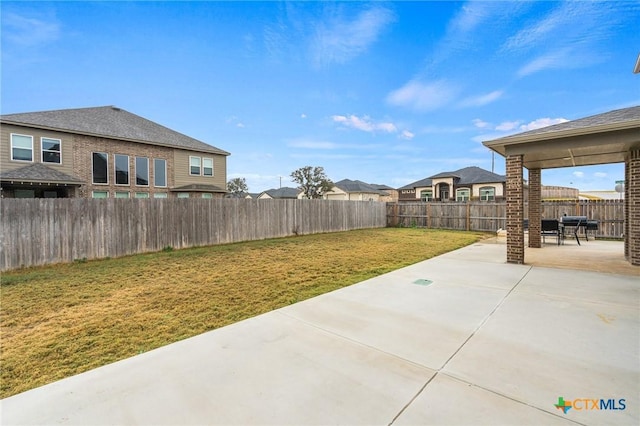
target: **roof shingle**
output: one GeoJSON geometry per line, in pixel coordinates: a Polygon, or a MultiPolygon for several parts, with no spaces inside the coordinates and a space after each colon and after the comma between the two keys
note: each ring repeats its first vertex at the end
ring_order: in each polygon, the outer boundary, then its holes
{"type": "Polygon", "coordinates": [[[86,108],[58,110],[0,115],[0,121],[6,123],[61,131],[70,133],[83,134],[144,143],[219,154],[229,156],[228,152],[215,147],[114,106],[86,108]]]}

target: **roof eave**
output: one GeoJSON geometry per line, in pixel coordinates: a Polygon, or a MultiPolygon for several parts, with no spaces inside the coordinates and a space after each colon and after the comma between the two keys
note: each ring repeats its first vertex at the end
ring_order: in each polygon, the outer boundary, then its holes
{"type": "Polygon", "coordinates": [[[114,140],[138,143],[149,145],[166,147],[175,149],[179,149],[194,152],[207,152],[227,156],[231,155],[229,152],[215,148],[209,150],[178,146],[162,143],[122,137],[118,137],[109,135],[97,134],[91,132],[87,132],[53,127],[13,121],[4,119],[0,119],[0,123],[14,125],[24,127],[34,128],[78,135],[97,137],[114,140]]]}

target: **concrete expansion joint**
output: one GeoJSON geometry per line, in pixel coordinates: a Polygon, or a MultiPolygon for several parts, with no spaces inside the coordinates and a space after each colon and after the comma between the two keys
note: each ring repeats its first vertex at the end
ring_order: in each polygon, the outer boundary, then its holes
{"type": "MultiPolygon", "coordinates": [[[[510,295],[526,277],[533,268],[531,265],[522,276],[496,305],[493,310],[489,313],[465,340],[444,363],[441,367],[435,370],[435,374],[427,381],[409,401],[396,415],[388,425],[391,426],[416,399],[439,374],[446,375],[457,380],[462,380],[456,377],[451,376],[443,372],[443,371],[450,362],[470,340],[484,325],[503,304],[510,295]]],[[[486,390],[513,400],[512,398],[502,395],[488,389],[484,389],[486,390]]],[[[528,406],[530,405],[520,401],[514,400],[515,401],[528,406]]],[[[541,411],[545,411],[537,407],[531,406],[531,407],[541,411]]],[[[471,385],[473,384],[470,383],[463,380],[462,381],[471,385]]],[[[581,423],[573,422],[579,424],[581,423]]]]}

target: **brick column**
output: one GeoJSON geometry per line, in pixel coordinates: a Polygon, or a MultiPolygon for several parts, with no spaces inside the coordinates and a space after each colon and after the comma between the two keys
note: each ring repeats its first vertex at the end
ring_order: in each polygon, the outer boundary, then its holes
{"type": "Polygon", "coordinates": [[[623,220],[624,249],[625,259],[629,260],[629,173],[630,167],[629,160],[630,154],[628,153],[625,159],[625,164],[624,177],[625,181],[624,188],[624,197],[623,220]]]}
{"type": "Polygon", "coordinates": [[[534,248],[541,248],[541,169],[530,169],[529,174],[529,247],[534,248]]]}
{"type": "Polygon", "coordinates": [[[506,159],[506,209],[507,219],[506,223],[507,233],[507,263],[524,264],[524,231],[523,227],[524,211],[523,182],[523,155],[509,155],[506,159]]]}
{"type": "Polygon", "coordinates": [[[633,265],[640,266],[640,149],[634,149],[629,151],[628,158],[628,165],[625,172],[627,178],[625,184],[625,194],[628,198],[625,199],[627,226],[628,232],[625,236],[625,240],[628,245],[628,260],[633,265]]]}

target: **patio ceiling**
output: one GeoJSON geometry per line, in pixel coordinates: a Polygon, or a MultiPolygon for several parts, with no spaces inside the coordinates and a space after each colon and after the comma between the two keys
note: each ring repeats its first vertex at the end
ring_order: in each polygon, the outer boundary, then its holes
{"type": "Polygon", "coordinates": [[[502,138],[483,142],[485,146],[506,157],[510,155],[523,155],[524,166],[529,169],[545,169],[625,162],[625,156],[630,150],[640,148],[640,105],[563,123],[502,138]]]}

